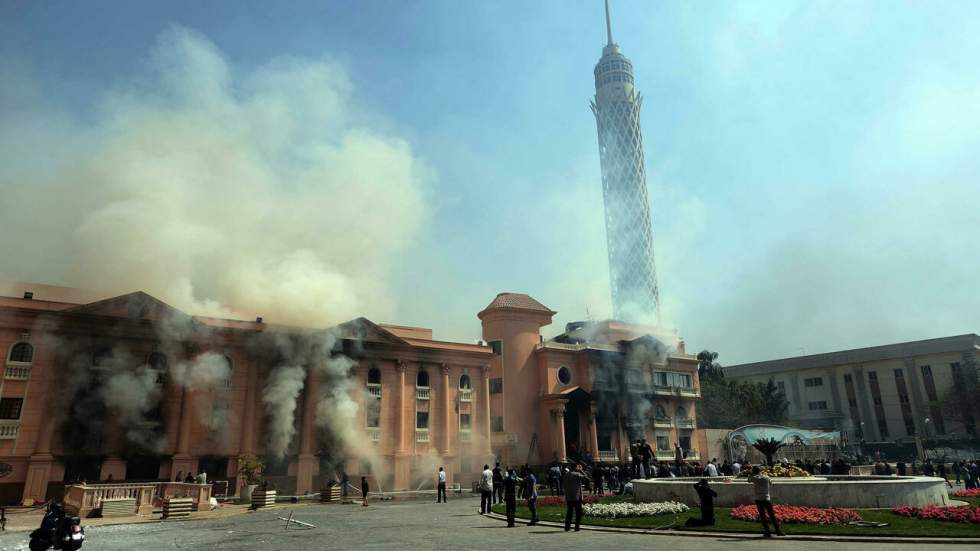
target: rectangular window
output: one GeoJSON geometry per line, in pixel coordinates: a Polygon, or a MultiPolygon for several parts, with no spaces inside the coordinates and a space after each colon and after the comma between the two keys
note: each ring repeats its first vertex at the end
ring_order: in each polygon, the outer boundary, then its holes
{"type": "Polygon", "coordinates": [[[460,430],[471,430],[471,414],[460,414],[460,430]]]}
{"type": "Polygon", "coordinates": [[[913,419],[910,417],[904,417],[903,419],[907,435],[911,436],[915,436],[915,428],[913,419]]]}
{"type": "Polygon", "coordinates": [[[494,355],[502,355],[502,340],[494,340],[487,343],[490,348],[491,348],[494,355]]]}
{"type": "Polygon", "coordinates": [[[814,387],[823,386],[823,382],[822,377],[816,377],[812,378],[805,378],[805,387],[814,387]]]}
{"type": "Polygon", "coordinates": [[[15,420],[20,419],[23,402],[23,398],[4,398],[0,400],[0,419],[9,420],[15,420]]]}
{"type": "Polygon", "coordinates": [[[813,401],[809,402],[808,406],[810,410],[827,410],[827,401],[813,401]]]}
{"type": "Polygon", "coordinates": [[[658,386],[664,387],[668,386],[668,382],[667,373],[663,372],[654,372],[655,385],[658,386]]]}
{"type": "Polygon", "coordinates": [[[882,439],[888,438],[889,434],[887,423],[884,419],[879,419],[878,424],[879,432],[882,439]]]}
{"type": "Polygon", "coordinates": [[[504,431],[504,418],[501,416],[495,416],[491,418],[491,431],[494,432],[499,433],[504,431]]]}
{"type": "Polygon", "coordinates": [[[667,432],[656,432],[656,442],[657,450],[662,451],[669,451],[670,449],[669,436],[667,432]]]}
{"type": "Polygon", "coordinates": [[[856,408],[858,404],[856,399],[848,399],[849,407],[854,408],[856,408]]]}
{"type": "Polygon", "coordinates": [[[928,364],[920,367],[922,373],[924,386],[927,394],[928,400],[933,402],[938,401],[938,397],[934,380],[931,368],[928,364]]]}
{"type": "Polygon", "coordinates": [[[499,394],[503,392],[503,383],[502,378],[491,378],[489,381],[489,394],[499,394]]]}
{"type": "Polygon", "coordinates": [[[850,374],[844,374],[844,382],[847,383],[851,383],[852,381],[852,375],[850,374]]]}
{"type": "Polygon", "coordinates": [[[691,388],[692,386],[691,380],[691,376],[687,374],[679,374],[679,380],[681,384],[682,388],[691,388]]]}
{"type": "Polygon", "coordinates": [[[777,382],[777,387],[780,393],[784,395],[785,396],[786,395],[785,388],[785,382],[781,381],[777,382]]]}
{"type": "Polygon", "coordinates": [[[427,429],[429,420],[429,412],[417,412],[416,417],[417,417],[416,422],[416,429],[427,429]]]}
{"type": "Polygon", "coordinates": [[[871,371],[868,373],[869,381],[877,381],[877,376],[876,372],[872,371],[871,371]]]}
{"type": "Polygon", "coordinates": [[[366,423],[368,428],[380,428],[380,415],[381,413],[380,400],[375,398],[366,400],[366,423]]]}

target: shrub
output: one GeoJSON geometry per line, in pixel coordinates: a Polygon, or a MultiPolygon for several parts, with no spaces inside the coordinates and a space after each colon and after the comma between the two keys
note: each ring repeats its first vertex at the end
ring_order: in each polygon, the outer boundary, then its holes
{"type": "MultiPolygon", "coordinates": [[[[774,511],[779,522],[798,524],[837,525],[842,525],[848,522],[861,520],[858,513],[849,509],[820,508],[800,506],[774,505],[774,511]]],[[[732,509],[730,515],[732,519],[747,521],[759,521],[758,508],[754,505],[741,505],[732,509]]]]}
{"type": "MultiPolygon", "coordinates": [[[[774,478],[792,478],[811,477],[810,473],[794,465],[790,465],[785,467],[778,465],[776,466],[771,466],[761,467],[761,473],[774,478]]],[[[744,477],[751,474],[751,468],[743,469],[740,475],[744,477]]]]}

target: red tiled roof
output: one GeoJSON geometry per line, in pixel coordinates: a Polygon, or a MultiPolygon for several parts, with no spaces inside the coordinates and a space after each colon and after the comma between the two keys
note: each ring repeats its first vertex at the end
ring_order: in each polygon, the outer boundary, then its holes
{"type": "Polygon", "coordinates": [[[556,313],[528,295],[521,293],[505,293],[498,294],[495,298],[480,314],[482,314],[492,309],[505,308],[535,311],[551,315],[556,313]]]}

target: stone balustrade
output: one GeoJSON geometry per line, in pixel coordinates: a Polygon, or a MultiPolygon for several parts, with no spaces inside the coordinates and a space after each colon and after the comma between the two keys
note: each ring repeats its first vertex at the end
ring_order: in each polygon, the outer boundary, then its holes
{"type": "Polygon", "coordinates": [[[431,389],[428,387],[416,387],[416,398],[419,400],[430,400],[430,393],[431,389]]]}
{"type": "Polygon", "coordinates": [[[29,379],[31,371],[31,365],[25,365],[9,364],[5,367],[4,374],[4,378],[8,380],[25,380],[29,379]]]}
{"type": "Polygon", "coordinates": [[[381,398],[381,384],[368,384],[367,386],[368,392],[370,395],[376,398],[381,398]]]}
{"type": "Polygon", "coordinates": [[[381,437],[381,432],[380,428],[376,427],[368,427],[366,431],[368,438],[373,442],[379,442],[381,437]]]}
{"type": "Polygon", "coordinates": [[[472,402],[472,389],[459,389],[459,398],[461,402],[472,402]]]}
{"type": "Polygon", "coordinates": [[[618,452],[611,450],[599,450],[599,462],[608,462],[612,463],[619,462],[618,452]]]}
{"type": "Polygon", "coordinates": [[[0,422],[0,439],[16,439],[19,433],[20,424],[20,420],[4,420],[0,422]]]}
{"type": "Polygon", "coordinates": [[[173,482],[162,482],[158,483],[134,484],[83,484],[65,486],[64,504],[67,511],[81,517],[87,517],[94,511],[99,510],[105,500],[135,499],[135,509],[131,514],[138,515],[150,512],[155,502],[162,502],[169,498],[189,498],[193,500],[195,510],[206,509],[209,505],[212,489],[211,484],[200,484],[173,482]]]}
{"type": "Polygon", "coordinates": [[[416,428],[416,442],[429,442],[430,440],[429,429],[420,429],[416,428]]]}

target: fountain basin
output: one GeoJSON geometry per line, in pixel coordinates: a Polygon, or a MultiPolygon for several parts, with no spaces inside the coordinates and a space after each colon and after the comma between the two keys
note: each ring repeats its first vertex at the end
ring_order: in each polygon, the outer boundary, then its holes
{"type": "MultiPolygon", "coordinates": [[[[818,476],[803,478],[772,478],[771,496],[773,503],[817,507],[864,508],[891,508],[905,505],[918,506],[932,505],[949,506],[950,502],[944,479],[935,477],[910,476],[818,476]]],[[[691,506],[699,504],[699,500],[693,486],[700,478],[691,477],[641,480],[633,480],[634,500],[642,502],[678,501],[691,506]]],[[[715,500],[715,506],[730,507],[754,503],[752,485],[743,478],[723,477],[708,478],[711,488],[719,495],[715,500]]]]}

